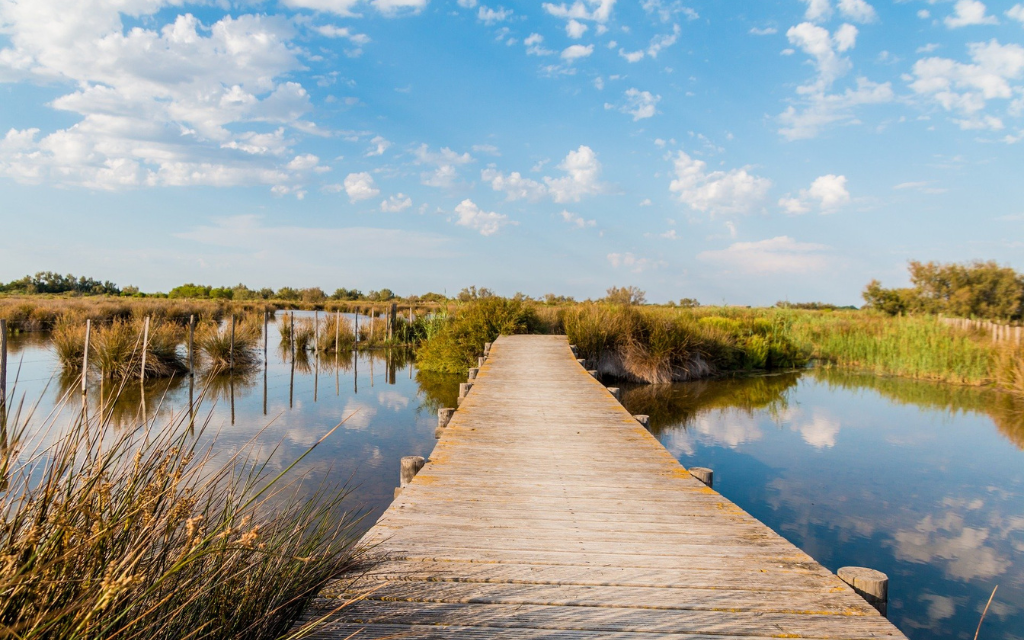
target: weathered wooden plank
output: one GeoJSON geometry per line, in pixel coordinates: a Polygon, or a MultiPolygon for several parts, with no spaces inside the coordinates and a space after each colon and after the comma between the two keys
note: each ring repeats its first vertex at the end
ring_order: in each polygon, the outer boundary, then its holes
{"type": "Polygon", "coordinates": [[[312,614],[331,610],[351,596],[369,594],[330,616],[330,624],[309,637],[324,639],[354,637],[611,639],[668,638],[902,638],[901,634],[839,579],[738,507],[691,476],[573,357],[564,338],[553,336],[515,336],[496,341],[459,408],[449,420],[429,460],[363,540],[383,561],[355,582],[337,582],[326,589],[312,614]]]}

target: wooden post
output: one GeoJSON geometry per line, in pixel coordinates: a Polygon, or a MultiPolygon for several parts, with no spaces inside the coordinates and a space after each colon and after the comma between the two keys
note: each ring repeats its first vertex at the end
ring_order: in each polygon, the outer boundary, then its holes
{"type": "Polygon", "coordinates": [[[0,318],[0,412],[4,412],[6,408],[8,347],[7,340],[7,320],[0,318]]]}
{"type": "Polygon", "coordinates": [[[315,310],[314,336],[314,349],[315,353],[319,353],[319,310],[315,310]]]}
{"type": "Polygon", "coordinates": [[[82,393],[83,395],[87,394],[88,370],[88,355],[90,346],[91,330],[91,319],[87,319],[86,326],[86,330],[83,355],[82,376],[82,393]]]}
{"type": "Polygon", "coordinates": [[[336,354],[340,352],[340,336],[341,314],[340,310],[336,312],[336,323],[335,342],[335,346],[334,344],[336,354]]]}
{"type": "Polygon", "coordinates": [[[569,347],[574,356],[574,357],[578,357],[578,349],[576,345],[570,345],[569,347]]]}
{"type": "Polygon", "coordinates": [[[370,328],[368,341],[372,343],[374,333],[375,315],[375,308],[371,307],[370,318],[370,328]]]}
{"type": "Polygon", "coordinates": [[[687,469],[692,476],[703,483],[710,488],[713,488],[713,470],[709,468],[699,467],[691,467],[687,469]]]}
{"type": "Polygon", "coordinates": [[[484,349],[484,355],[487,356],[489,355],[489,352],[492,346],[492,342],[485,342],[484,349]]]}
{"type": "Polygon", "coordinates": [[[882,616],[887,616],[888,584],[888,577],[884,573],[864,567],[843,567],[838,570],[837,576],[851,587],[870,604],[876,608],[882,616]]]}
{"type": "Polygon", "coordinates": [[[194,358],[194,337],[195,319],[194,315],[190,315],[189,324],[188,343],[187,348],[188,362],[189,376],[193,378],[195,373],[194,358]]]}
{"type": "Polygon", "coordinates": [[[150,322],[150,318],[147,316],[144,322],[144,332],[142,350],[142,358],[140,374],[140,382],[144,384],[145,378],[146,359],[148,348],[148,338],[150,322]]]}
{"type": "Polygon", "coordinates": [[[577,359],[578,364],[579,364],[584,367],[586,366],[586,360],[584,359],[577,359]]]}
{"type": "Polygon", "coordinates": [[[264,342],[264,355],[265,363],[267,358],[268,352],[268,333],[269,315],[269,311],[265,310],[264,315],[264,330],[263,334],[264,342]]]}
{"type": "Polygon", "coordinates": [[[475,380],[479,372],[479,368],[470,368],[468,371],[468,380],[471,381],[475,380]]]}
{"type": "Polygon", "coordinates": [[[482,357],[478,357],[478,368],[482,368],[483,367],[486,360],[486,358],[481,356],[482,357]]]}
{"type": "Polygon", "coordinates": [[[639,423],[645,428],[649,426],[649,415],[635,415],[633,416],[637,421],[639,423]]]}
{"type": "Polygon", "coordinates": [[[425,464],[425,459],[421,456],[406,456],[401,459],[400,486],[402,488],[406,487],[423,467],[425,464]]]}
{"type": "Polygon", "coordinates": [[[230,340],[229,359],[229,370],[233,371],[234,367],[235,332],[236,322],[236,317],[233,313],[231,316],[230,340]]]}
{"type": "Polygon", "coordinates": [[[599,378],[599,372],[596,370],[587,370],[587,374],[588,373],[595,378],[599,378]]]}
{"type": "Polygon", "coordinates": [[[459,394],[460,398],[465,398],[471,390],[473,383],[466,382],[468,383],[460,383],[460,387],[459,394]]]}
{"type": "Polygon", "coordinates": [[[620,388],[616,387],[608,387],[607,389],[612,396],[617,400],[621,400],[621,392],[620,388]]]}
{"type": "Polygon", "coordinates": [[[360,309],[357,305],[354,318],[354,344],[358,344],[360,340],[359,331],[359,321],[360,309]]]}
{"type": "Polygon", "coordinates": [[[447,426],[456,411],[454,408],[438,408],[438,423],[435,432],[435,438],[440,438],[444,430],[447,426]]]}

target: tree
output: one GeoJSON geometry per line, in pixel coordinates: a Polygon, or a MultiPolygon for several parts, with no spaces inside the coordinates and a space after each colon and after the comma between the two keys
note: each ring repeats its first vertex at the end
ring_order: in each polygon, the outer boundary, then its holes
{"type": "Polygon", "coordinates": [[[495,294],[489,289],[482,287],[478,289],[475,285],[462,289],[458,295],[458,299],[463,302],[493,297],[495,294]]]}
{"type": "Polygon", "coordinates": [[[625,305],[642,305],[646,303],[646,296],[645,292],[634,286],[622,287],[616,287],[614,286],[607,289],[607,294],[604,300],[609,303],[625,305]]]}
{"type": "Polygon", "coordinates": [[[694,308],[702,306],[697,299],[693,298],[682,298],[679,302],[679,306],[685,308],[694,308]]]}
{"type": "Polygon", "coordinates": [[[327,296],[320,287],[313,287],[311,288],[305,288],[299,291],[301,299],[305,303],[319,303],[325,301],[327,296]]]}
{"type": "Polygon", "coordinates": [[[336,300],[351,301],[360,300],[364,298],[362,292],[356,289],[337,288],[331,296],[332,299],[336,300]]]}
{"type": "Polygon", "coordinates": [[[993,261],[961,264],[911,261],[908,266],[913,287],[908,288],[886,289],[875,279],[868,285],[863,293],[867,306],[890,314],[905,313],[947,314],[962,317],[972,317],[1006,321],[1024,318],[1024,277],[1008,267],[1001,267],[993,261]]]}

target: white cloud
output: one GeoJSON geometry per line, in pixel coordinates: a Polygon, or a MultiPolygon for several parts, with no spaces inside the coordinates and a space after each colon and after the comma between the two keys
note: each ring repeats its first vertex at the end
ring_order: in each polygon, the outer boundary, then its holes
{"type": "Polygon", "coordinates": [[[719,265],[725,269],[751,274],[808,273],[820,270],[828,267],[827,246],[813,243],[800,243],[787,236],[780,236],[770,239],[753,242],[737,242],[722,250],[710,250],[699,253],[697,259],[719,265]]]}
{"type": "Polygon", "coordinates": [[[543,47],[544,37],[536,33],[533,33],[523,41],[528,55],[534,55],[541,56],[554,55],[555,51],[543,47]]]}
{"type": "Polygon", "coordinates": [[[420,13],[427,5],[429,0],[370,0],[370,4],[382,14],[388,17],[420,13]]]}
{"type": "Polygon", "coordinates": [[[478,231],[482,236],[489,236],[495,234],[504,226],[515,223],[509,220],[506,215],[493,212],[485,212],[469,199],[465,199],[454,209],[457,216],[456,224],[478,231]]]}
{"type": "Polygon", "coordinates": [[[500,7],[496,10],[485,6],[480,6],[478,13],[478,19],[488,25],[492,25],[498,22],[504,21],[512,16],[513,12],[500,7]]]}
{"type": "Polygon", "coordinates": [[[434,169],[421,174],[421,183],[427,186],[442,188],[449,188],[453,186],[458,177],[456,166],[467,164],[475,161],[468,152],[459,154],[447,147],[443,147],[437,152],[432,152],[426,144],[422,144],[413,150],[416,164],[433,165],[434,169]]]}
{"type": "Polygon", "coordinates": [[[586,20],[592,21],[602,24],[608,21],[616,0],[576,0],[572,5],[547,3],[543,3],[544,10],[552,16],[565,19],[586,20]]]}
{"type": "Polygon", "coordinates": [[[533,202],[540,200],[547,195],[547,188],[541,183],[528,178],[524,178],[518,171],[506,175],[492,168],[481,171],[482,180],[490,182],[493,190],[505,192],[508,201],[523,199],[533,202]]]}
{"type": "Polygon", "coordinates": [[[1004,13],[1006,16],[1023,24],[1024,24],[1024,4],[1016,4],[1004,13]]]}
{"type": "Polygon", "coordinates": [[[760,28],[754,27],[749,30],[750,34],[762,36],[769,35],[773,35],[777,33],[777,29],[773,27],[760,28]]]}
{"type": "Polygon", "coordinates": [[[864,0],[839,0],[838,5],[841,14],[845,17],[856,22],[865,23],[874,22],[879,18],[874,8],[864,0]]]}
{"type": "Polygon", "coordinates": [[[366,172],[352,173],[346,176],[343,184],[345,192],[349,197],[350,201],[354,203],[358,201],[369,199],[379,195],[380,191],[375,186],[372,176],[366,172]]]}
{"type": "Polygon", "coordinates": [[[457,4],[462,8],[471,9],[477,7],[477,0],[457,0],[457,4]]]}
{"type": "Polygon", "coordinates": [[[832,14],[832,8],[830,0],[801,0],[808,5],[805,14],[805,19],[811,21],[823,21],[829,19],[832,14]]]}
{"type": "Polygon", "coordinates": [[[372,40],[367,35],[353,32],[348,27],[340,27],[333,25],[322,25],[313,28],[316,32],[325,37],[332,38],[341,38],[346,39],[360,46],[367,44],[372,40]]]}
{"type": "Polygon", "coordinates": [[[648,206],[652,206],[652,202],[650,198],[645,198],[639,202],[638,206],[644,207],[648,206]]]}
{"type": "Polygon", "coordinates": [[[930,19],[931,15],[930,11],[926,9],[921,9],[917,11],[917,17],[921,19],[930,19]]]}
{"type": "Polygon", "coordinates": [[[850,202],[850,194],[846,187],[847,177],[839,175],[830,174],[821,176],[814,180],[808,189],[802,189],[796,197],[786,196],[779,200],[779,204],[788,214],[795,215],[810,212],[813,206],[817,206],[823,214],[831,213],[850,202]]]}
{"type": "Polygon", "coordinates": [[[381,206],[381,212],[400,212],[412,206],[412,202],[411,198],[402,193],[390,196],[387,200],[382,201],[381,206]]]}
{"type": "Polygon", "coordinates": [[[677,40],[681,30],[678,24],[674,24],[672,34],[659,35],[652,38],[646,51],[647,55],[655,59],[661,51],[673,45],[677,40]]]}
{"type": "Polygon", "coordinates": [[[1016,44],[1002,45],[994,39],[986,43],[974,43],[967,46],[972,63],[962,63],[946,58],[932,57],[919,60],[914,64],[910,88],[919,95],[931,98],[945,110],[963,117],[957,121],[963,129],[988,129],[997,130],[1003,128],[1002,119],[981,113],[991,100],[1013,100],[1008,107],[1008,114],[1017,115],[1024,111],[1024,87],[1011,81],[1019,81],[1024,73],[1024,48],[1016,44]]]}
{"type": "Polygon", "coordinates": [[[316,155],[310,154],[305,154],[294,157],[287,165],[287,169],[297,172],[309,171],[309,170],[318,168],[319,159],[316,155]]]}
{"type": "Polygon", "coordinates": [[[561,54],[561,58],[571,63],[578,59],[590,56],[593,52],[593,45],[580,45],[572,45],[563,50],[561,54]]]}
{"type": "Polygon", "coordinates": [[[588,29],[587,25],[571,18],[566,24],[565,28],[567,36],[573,39],[580,39],[588,29]]]}
{"type": "Polygon", "coordinates": [[[588,220],[577,214],[564,209],[560,214],[563,220],[570,224],[570,225],[580,229],[596,226],[596,221],[592,219],[588,220]]]}
{"type": "MultiPolygon", "coordinates": [[[[282,0],[282,4],[295,8],[303,8],[325,13],[331,13],[345,17],[358,17],[356,10],[363,0],[282,0]]],[[[368,0],[368,4],[382,14],[389,17],[411,13],[417,13],[427,6],[428,0],[368,0]]]]}
{"type": "Polygon", "coordinates": [[[9,81],[32,79],[74,85],[74,90],[53,100],[50,106],[81,118],[71,127],[33,135],[33,146],[0,155],[0,173],[19,180],[46,181],[104,189],[149,186],[266,184],[293,187],[297,178],[286,165],[294,141],[282,134],[253,130],[254,123],[273,123],[299,131],[316,131],[316,126],[301,119],[311,108],[309,96],[300,84],[280,78],[302,68],[299,49],[291,44],[295,27],[283,18],[253,15],[229,16],[206,26],[191,14],[180,15],[158,27],[135,26],[126,30],[121,13],[141,20],[142,25],[157,24],[148,19],[172,0],[127,0],[117,3],[48,1],[0,3],[0,20],[9,43],[0,53],[0,76],[9,81]]]}
{"type": "Polygon", "coordinates": [[[641,91],[635,88],[630,88],[625,93],[626,103],[622,106],[620,110],[625,113],[633,115],[633,122],[652,117],[656,114],[656,107],[661,99],[661,95],[655,95],[647,91],[641,91]]]}
{"type": "Polygon", "coordinates": [[[791,44],[814,58],[818,75],[815,84],[800,87],[797,92],[804,93],[827,90],[839,78],[848,73],[852,66],[849,59],[838,54],[854,47],[858,30],[852,25],[844,24],[831,36],[826,28],[805,22],[790,28],[787,32],[787,38],[791,44]]]}
{"type": "Polygon", "coordinates": [[[674,161],[674,166],[676,177],[670,184],[670,191],[676,193],[679,200],[695,210],[713,215],[723,215],[749,213],[762,204],[772,184],[770,180],[750,174],[746,169],[734,169],[727,172],[721,171],[708,172],[706,163],[691,157],[683,151],[679,151],[674,161]]]}
{"type": "Polygon", "coordinates": [[[993,16],[987,15],[987,9],[984,3],[979,0],[958,0],[954,7],[954,14],[946,17],[944,22],[948,28],[952,29],[976,25],[987,25],[998,24],[998,20],[993,16]]]}
{"type": "Polygon", "coordinates": [[[500,156],[501,154],[499,149],[497,146],[489,144],[481,144],[479,145],[473,145],[472,149],[474,152],[481,153],[494,156],[500,156]]]}
{"type": "Polygon", "coordinates": [[[624,49],[620,49],[618,53],[620,57],[624,58],[627,62],[631,63],[635,63],[641,61],[645,56],[645,52],[642,50],[632,52],[628,52],[624,49]]]}
{"type": "Polygon", "coordinates": [[[378,135],[371,139],[371,148],[366,152],[365,156],[381,156],[391,146],[390,142],[381,136],[378,135]]]}
{"type": "Polygon", "coordinates": [[[569,152],[563,161],[557,166],[568,175],[557,178],[545,177],[544,181],[554,202],[563,203],[571,201],[578,202],[583,196],[598,194],[604,191],[605,187],[599,180],[601,166],[596,154],[589,146],[581,145],[577,150],[569,152]]]}
{"type": "Polygon", "coordinates": [[[648,258],[638,257],[629,251],[624,253],[609,253],[606,257],[613,268],[625,268],[634,273],[639,273],[648,270],[661,268],[667,266],[667,262],[653,260],[648,258]]]}

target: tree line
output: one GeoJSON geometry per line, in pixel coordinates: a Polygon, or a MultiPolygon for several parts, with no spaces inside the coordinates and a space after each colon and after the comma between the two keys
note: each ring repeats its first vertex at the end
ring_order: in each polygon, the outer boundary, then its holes
{"type": "Polygon", "coordinates": [[[883,288],[878,280],[872,280],[862,294],[867,307],[893,315],[910,314],[930,314],[1001,321],[1019,321],[1024,319],[1024,276],[1011,268],[1002,266],[993,261],[964,263],[945,263],[910,261],[909,267],[911,286],[904,288],[883,288]]]}

